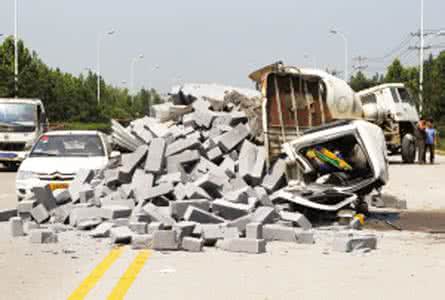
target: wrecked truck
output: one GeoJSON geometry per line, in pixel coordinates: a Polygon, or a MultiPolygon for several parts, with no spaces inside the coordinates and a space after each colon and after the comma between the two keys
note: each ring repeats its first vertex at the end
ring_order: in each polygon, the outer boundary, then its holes
{"type": "Polygon", "coordinates": [[[366,211],[365,196],[385,185],[388,180],[388,164],[385,138],[381,128],[362,119],[362,109],[358,98],[346,82],[319,70],[302,69],[284,66],[281,62],[260,69],[249,76],[257,85],[263,96],[263,104],[262,115],[264,135],[264,143],[267,150],[269,165],[285,155],[288,182],[296,181],[300,184],[295,188],[290,185],[287,191],[281,190],[274,196],[275,200],[282,199],[300,206],[327,211],[336,211],[351,204],[366,211]]]}

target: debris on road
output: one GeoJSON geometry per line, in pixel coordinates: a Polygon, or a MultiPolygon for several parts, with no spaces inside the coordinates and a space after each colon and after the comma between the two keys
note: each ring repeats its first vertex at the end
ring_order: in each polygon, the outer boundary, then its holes
{"type": "MultiPolygon", "coordinates": [[[[34,189],[34,196],[19,204],[20,217],[26,222],[35,221],[37,228],[28,231],[32,243],[58,242],[57,236],[46,224],[64,223],[95,238],[110,238],[112,243],[131,244],[133,249],[150,248],[161,251],[181,249],[192,252],[201,252],[204,246],[215,245],[219,248],[233,252],[264,253],[268,241],[281,241],[304,244],[315,244],[312,220],[327,214],[333,214],[345,207],[353,209],[362,198],[348,189],[348,180],[357,184],[364,176],[370,186],[375,185],[381,174],[369,168],[377,166],[368,161],[348,164],[340,153],[329,152],[329,142],[310,146],[311,138],[302,135],[308,148],[299,149],[298,140],[287,144],[282,156],[270,162],[263,141],[261,98],[257,92],[204,85],[187,85],[172,94],[172,101],[154,108],[154,116],[134,120],[127,129],[114,121],[112,138],[117,145],[128,152],[102,170],[83,170],[79,172],[66,193],[54,193],[45,186],[34,189]],[[296,183],[290,181],[289,166],[294,166],[298,156],[311,152],[321,156],[320,167],[309,181],[301,179],[296,183]],[[346,177],[344,172],[349,172],[360,163],[367,167],[353,171],[346,177]],[[321,177],[325,184],[314,182],[321,177]]],[[[331,126],[328,132],[336,136],[335,145],[342,146],[342,142],[355,141],[370,128],[363,121],[357,123],[340,123],[338,132],[331,126]]],[[[362,158],[365,150],[354,144],[346,150],[356,154],[356,159],[362,158]]],[[[19,218],[11,221],[14,235],[21,235],[19,218]]],[[[349,238],[342,247],[347,250],[358,247],[356,240],[349,238]]],[[[306,162],[304,175],[310,175],[310,165],[306,162]]],[[[374,149],[370,149],[371,158],[379,158],[374,149]]],[[[323,136],[318,130],[315,137],[323,136]]]]}

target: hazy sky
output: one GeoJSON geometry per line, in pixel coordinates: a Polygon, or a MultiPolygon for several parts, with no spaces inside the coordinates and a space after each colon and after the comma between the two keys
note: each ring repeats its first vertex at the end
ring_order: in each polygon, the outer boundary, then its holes
{"type": "MultiPolygon", "coordinates": [[[[51,66],[76,74],[83,72],[86,67],[95,68],[97,36],[112,28],[116,30],[116,35],[102,39],[102,74],[107,81],[122,86],[122,80],[130,82],[130,65],[132,58],[143,52],[145,59],[136,65],[136,87],[153,87],[166,91],[179,80],[187,82],[216,82],[247,87],[252,86],[246,75],[255,68],[280,60],[288,64],[307,66],[312,64],[313,59],[304,57],[306,53],[316,58],[319,67],[343,70],[343,43],[340,37],[328,33],[331,28],[337,28],[343,31],[349,39],[351,63],[354,56],[381,57],[398,45],[411,32],[419,29],[420,0],[372,0],[364,1],[342,0],[320,0],[302,1],[294,0],[256,1],[167,0],[161,1],[139,0],[19,0],[19,34],[27,46],[37,51],[41,58],[51,66]]],[[[445,0],[425,0],[425,28],[430,29],[445,28],[445,0]]],[[[13,34],[13,0],[0,0],[0,33],[13,34]]],[[[381,71],[384,64],[370,64],[369,72],[381,71]]],[[[407,62],[415,62],[414,52],[403,55],[407,62]]],[[[436,44],[445,42],[445,38],[436,39],[436,44]]]]}

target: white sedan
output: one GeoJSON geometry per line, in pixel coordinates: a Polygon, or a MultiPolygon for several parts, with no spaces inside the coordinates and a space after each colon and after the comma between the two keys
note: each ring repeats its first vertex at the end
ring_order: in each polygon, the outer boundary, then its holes
{"type": "Polygon", "coordinates": [[[99,170],[105,167],[110,160],[119,156],[120,152],[113,152],[106,136],[99,132],[95,131],[53,131],[45,134],[41,136],[32,149],[29,155],[22,163],[17,173],[16,182],[16,191],[18,200],[21,201],[30,194],[33,187],[45,185],[49,184],[51,190],[66,189],[75,177],[78,171],[82,169],[86,169],[99,170]]]}

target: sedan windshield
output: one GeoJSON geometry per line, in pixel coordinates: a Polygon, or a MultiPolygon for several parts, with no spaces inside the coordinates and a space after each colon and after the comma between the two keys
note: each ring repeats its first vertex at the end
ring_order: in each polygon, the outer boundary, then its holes
{"type": "Polygon", "coordinates": [[[105,152],[100,138],[96,135],[44,135],[39,140],[34,147],[30,156],[33,157],[95,157],[105,156],[105,152]]]}
{"type": "Polygon", "coordinates": [[[36,118],[36,114],[35,105],[31,104],[23,103],[0,103],[0,125],[20,126],[27,125],[34,125],[36,118]]]}

